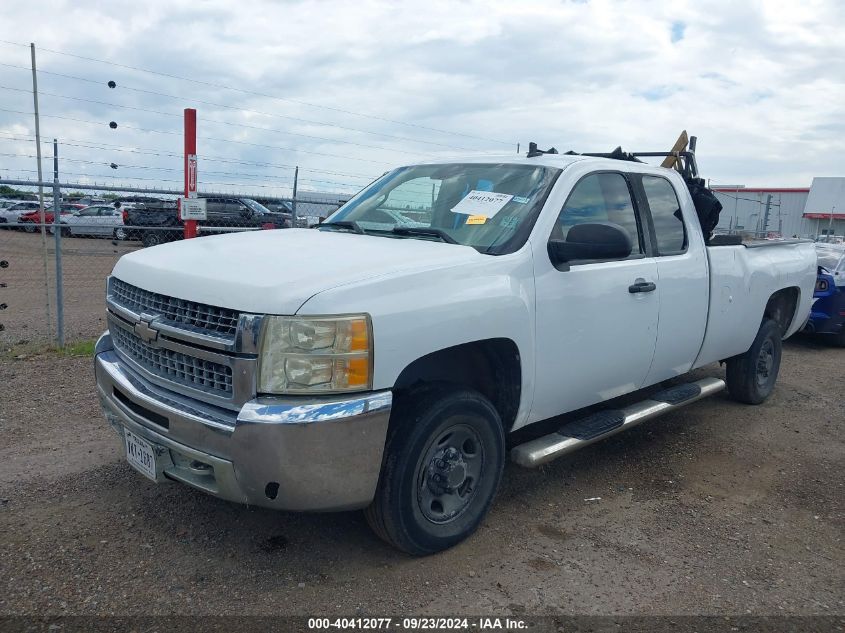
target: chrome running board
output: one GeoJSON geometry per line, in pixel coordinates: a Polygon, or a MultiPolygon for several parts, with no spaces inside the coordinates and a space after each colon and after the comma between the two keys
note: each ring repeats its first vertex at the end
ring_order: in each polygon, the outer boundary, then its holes
{"type": "Polygon", "coordinates": [[[726,386],[724,380],[713,378],[705,378],[700,380],[675,386],[651,395],[648,399],[621,409],[602,411],[564,425],[558,431],[516,446],[511,451],[511,460],[524,467],[535,467],[549,462],[556,458],[574,451],[643,422],[678,409],[686,405],[723,390],[726,386]]]}

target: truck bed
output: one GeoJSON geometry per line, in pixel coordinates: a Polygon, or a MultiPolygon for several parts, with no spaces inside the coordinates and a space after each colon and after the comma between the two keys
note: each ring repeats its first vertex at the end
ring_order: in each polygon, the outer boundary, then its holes
{"type": "MultiPolygon", "coordinates": [[[[738,245],[708,246],[710,302],[707,326],[703,343],[694,367],[726,359],[746,351],[752,343],[760,325],[759,315],[763,314],[770,297],[778,291],[788,288],[799,288],[797,314],[808,314],[816,279],[816,254],[811,241],[791,239],[787,240],[759,240],[738,245]]],[[[803,326],[801,319],[792,319],[783,335],[785,339],[803,326]]]]}

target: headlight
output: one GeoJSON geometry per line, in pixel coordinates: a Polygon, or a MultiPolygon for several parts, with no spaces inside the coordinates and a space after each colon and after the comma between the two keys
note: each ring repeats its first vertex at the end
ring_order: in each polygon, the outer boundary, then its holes
{"type": "Polygon", "coordinates": [[[372,341],[370,320],[368,314],[336,317],[267,317],[259,362],[259,392],[274,394],[359,391],[372,389],[372,341]]]}

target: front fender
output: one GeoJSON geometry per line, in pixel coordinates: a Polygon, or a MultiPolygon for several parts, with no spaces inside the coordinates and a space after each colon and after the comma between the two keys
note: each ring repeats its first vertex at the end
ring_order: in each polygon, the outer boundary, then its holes
{"type": "Polygon", "coordinates": [[[409,273],[384,276],[326,290],[310,298],[297,313],[304,315],[367,313],[372,317],[374,342],[374,389],[392,389],[402,371],[414,361],[435,351],[480,340],[502,338],[513,340],[519,351],[522,369],[521,401],[514,426],[518,427],[528,413],[534,393],[534,278],[530,249],[527,247],[516,253],[500,256],[485,256],[477,262],[409,273]]]}

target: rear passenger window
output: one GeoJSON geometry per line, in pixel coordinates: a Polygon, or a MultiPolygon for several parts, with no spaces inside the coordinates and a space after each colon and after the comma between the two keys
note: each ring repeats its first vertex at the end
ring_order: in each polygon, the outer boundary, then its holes
{"type": "Polygon", "coordinates": [[[565,240],[569,230],[577,224],[601,222],[609,222],[617,224],[627,231],[633,245],[632,256],[636,257],[644,252],[636,215],[626,180],[620,173],[599,173],[585,177],[577,184],[563,207],[552,233],[551,239],[565,240]]]}
{"type": "Polygon", "coordinates": [[[669,181],[661,177],[643,176],[642,183],[651,213],[656,236],[658,255],[666,255],[677,254],[685,251],[687,244],[687,238],[679,202],[674,189],[669,181]]]}

